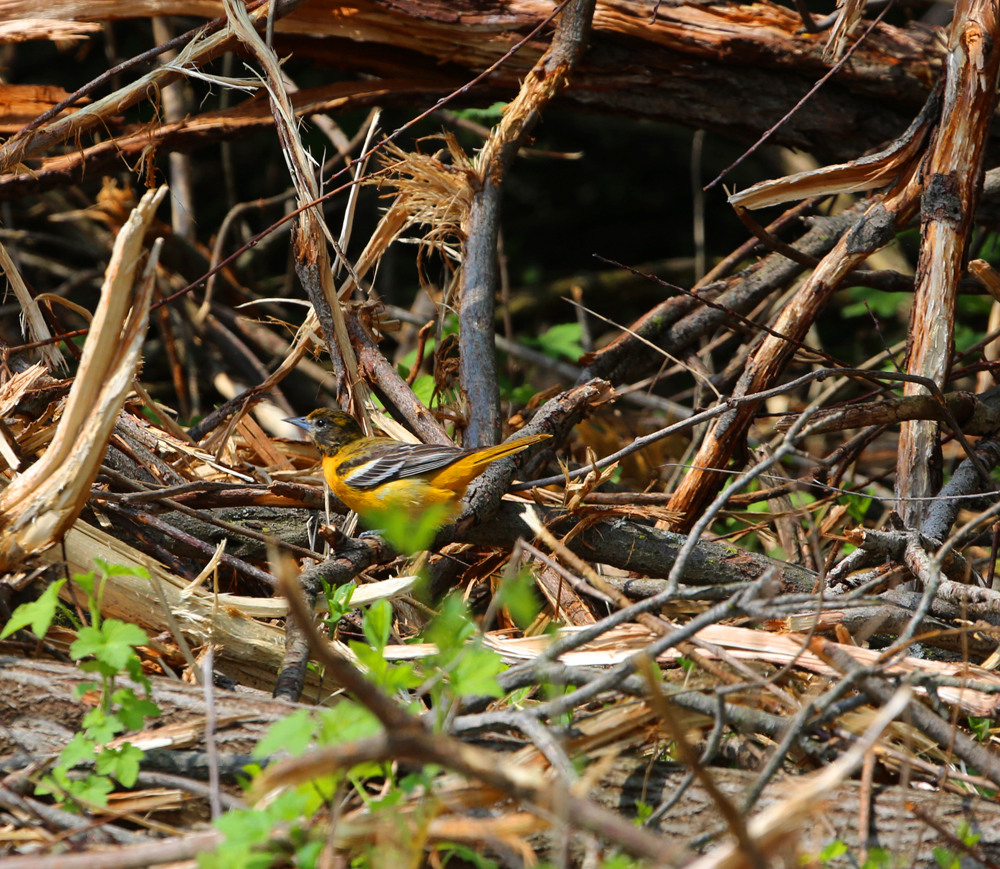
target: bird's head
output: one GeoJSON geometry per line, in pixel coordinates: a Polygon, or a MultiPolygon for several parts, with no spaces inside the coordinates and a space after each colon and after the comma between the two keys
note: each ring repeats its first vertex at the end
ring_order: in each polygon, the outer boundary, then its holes
{"type": "Polygon", "coordinates": [[[286,418],[285,421],[304,429],[310,436],[323,455],[333,455],[343,446],[363,437],[364,433],[359,424],[352,416],[342,410],[318,409],[304,417],[286,418]]]}

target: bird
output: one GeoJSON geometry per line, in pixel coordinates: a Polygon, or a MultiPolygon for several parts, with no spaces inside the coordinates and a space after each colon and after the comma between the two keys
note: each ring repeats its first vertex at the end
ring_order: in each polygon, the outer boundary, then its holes
{"type": "Polygon", "coordinates": [[[349,508],[364,517],[394,508],[416,513],[443,504],[443,522],[453,518],[460,511],[461,501],[470,482],[486,470],[490,464],[550,438],[550,434],[535,434],[487,448],[464,448],[434,444],[412,444],[385,437],[368,437],[351,414],[338,410],[318,409],[304,416],[284,419],[307,432],[321,454],[324,477],[334,494],[349,508]]]}

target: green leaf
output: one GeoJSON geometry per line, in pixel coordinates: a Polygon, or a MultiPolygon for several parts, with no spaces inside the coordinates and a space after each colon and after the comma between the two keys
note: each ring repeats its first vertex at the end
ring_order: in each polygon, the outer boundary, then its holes
{"type": "Polygon", "coordinates": [[[418,787],[428,791],[432,789],[434,780],[441,770],[441,768],[434,764],[426,764],[416,771],[410,773],[403,777],[399,782],[399,788],[403,793],[412,794],[418,787]]]}
{"type": "Polygon", "coordinates": [[[635,803],[637,815],[635,820],[636,826],[640,827],[644,825],[648,819],[652,814],[654,810],[654,807],[640,800],[635,803]]]}
{"type": "Polygon", "coordinates": [[[0,633],[0,639],[4,639],[16,631],[30,625],[33,633],[39,638],[43,638],[47,632],[59,608],[58,593],[66,581],[60,579],[50,584],[35,601],[23,604],[17,607],[0,633]]]}
{"type": "Polygon", "coordinates": [[[107,797],[115,788],[114,784],[108,777],[91,774],[82,779],[68,779],[64,786],[65,790],[74,797],[84,802],[103,807],[107,806],[107,797]]]}
{"type": "Polygon", "coordinates": [[[980,717],[968,716],[967,720],[970,728],[978,741],[982,743],[989,738],[991,729],[991,719],[987,717],[980,717]]]}
{"type": "Polygon", "coordinates": [[[111,776],[125,787],[130,787],[135,784],[140,770],[140,763],[144,756],[144,751],[126,742],[119,749],[105,748],[96,758],[96,769],[98,773],[111,776]]]}
{"type": "Polygon", "coordinates": [[[478,123],[497,123],[501,118],[504,110],[509,103],[503,102],[495,102],[487,108],[478,108],[456,109],[454,113],[459,116],[478,123]]]}
{"type": "Polygon", "coordinates": [[[860,301],[844,306],[841,310],[842,317],[849,318],[864,317],[870,319],[872,315],[878,318],[886,319],[899,317],[900,311],[908,310],[909,306],[912,301],[912,294],[906,293],[893,293],[874,291],[867,288],[854,287],[848,291],[848,295],[860,301]]]}
{"type": "Polygon", "coordinates": [[[69,785],[69,781],[64,770],[57,769],[53,769],[52,775],[44,776],[34,785],[34,793],[36,797],[51,796],[60,801],[63,799],[69,785]],[[63,782],[66,782],[65,787],[63,782]]]}
{"type": "Polygon", "coordinates": [[[377,799],[370,800],[368,804],[368,810],[372,812],[385,810],[400,805],[404,795],[401,790],[393,788],[388,791],[385,796],[377,799]]]}
{"type": "Polygon", "coordinates": [[[471,864],[476,869],[498,869],[499,864],[483,855],[476,850],[465,845],[453,843],[442,843],[439,848],[443,858],[441,862],[441,866],[447,866],[453,856],[457,859],[459,863],[471,864]]]}
{"type": "Polygon", "coordinates": [[[146,718],[157,718],[160,714],[160,708],[152,701],[138,697],[131,688],[125,687],[114,692],[111,699],[118,705],[117,714],[127,729],[136,730],[142,728],[146,718]]]}
{"type": "Polygon", "coordinates": [[[115,619],[106,619],[100,628],[88,627],[82,628],[78,633],[78,638],[70,647],[70,656],[77,660],[91,655],[117,673],[124,669],[129,660],[134,654],[134,647],[148,642],[148,638],[144,631],[134,625],[115,619]]]}
{"type": "Polygon", "coordinates": [[[103,708],[99,707],[92,710],[84,717],[83,722],[87,735],[99,745],[104,745],[127,728],[118,715],[105,712],[103,708]]]}
{"type": "Polygon", "coordinates": [[[82,682],[75,686],[74,691],[75,696],[79,699],[82,699],[87,693],[99,691],[101,687],[99,683],[95,682],[82,682]]]}
{"type": "Polygon", "coordinates": [[[82,732],[78,732],[63,749],[59,757],[59,765],[68,770],[80,763],[93,761],[97,743],[82,732]]]}
{"type": "Polygon", "coordinates": [[[35,786],[34,792],[36,796],[50,795],[61,801],[68,795],[85,802],[100,806],[106,806],[108,794],[114,790],[114,784],[105,776],[89,774],[81,778],[69,778],[67,768],[61,766],[53,768],[51,775],[43,777],[35,786]]]}
{"type": "Polygon", "coordinates": [[[240,841],[225,842],[214,851],[204,851],[197,854],[198,866],[202,869],[231,869],[235,867],[242,869],[270,869],[275,863],[276,859],[274,855],[265,851],[256,852],[248,845],[240,841]]]}
{"type": "Polygon", "coordinates": [[[301,709],[277,721],[268,730],[267,734],[256,744],[252,751],[253,758],[264,758],[279,752],[286,752],[293,757],[302,755],[316,736],[317,722],[311,710],[301,709]]]}
{"type": "Polygon", "coordinates": [[[828,862],[842,856],[848,852],[848,846],[841,840],[837,839],[830,843],[820,852],[819,859],[823,862],[828,862]]]}
{"type": "Polygon", "coordinates": [[[362,666],[368,670],[368,676],[378,683],[389,667],[389,663],[384,658],[381,651],[368,644],[352,640],[347,644],[351,650],[357,657],[362,666]]]}
{"type": "Polygon", "coordinates": [[[574,362],[580,358],[585,352],[581,344],[582,336],[582,327],[579,321],[555,325],[541,334],[534,342],[548,355],[555,358],[564,357],[574,362]]]}
{"type": "Polygon", "coordinates": [[[469,647],[460,658],[450,675],[450,680],[454,693],[458,696],[483,696],[500,697],[504,694],[495,677],[505,669],[498,653],[488,649],[469,647]]]}
{"type": "Polygon", "coordinates": [[[89,673],[97,673],[106,679],[110,679],[117,675],[120,670],[109,666],[97,660],[81,661],[78,666],[82,671],[89,673]]]}
{"type": "Polygon", "coordinates": [[[501,583],[498,593],[497,600],[500,605],[506,606],[515,623],[523,630],[533,622],[540,610],[540,602],[535,592],[535,581],[529,569],[521,569],[514,578],[505,578],[501,583]]]}
{"type": "Polygon", "coordinates": [[[866,861],[863,865],[862,869],[888,869],[893,863],[891,854],[883,848],[877,847],[871,847],[868,852],[868,857],[866,861]]]}
{"type": "Polygon", "coordinates": [[[237,841],[246,846],[251,847],[266,843],[270,836],[273,820],[269,812],[263,811],[246,810],[228,813],[220,817],[215,823],[216,828],[225,835],[228,839],[237,841]]]}
{"type": "Polygon", "coordinates": [[[968,823],[963,820],[959,825],[956,835],[966,846],[973,847],[978,843],[982,836],[978,833],[974,833],[968,823]]]}
{"type": "Polygon", "coordinates": [[[324,595],[328,606],[329,614],[326,620],[328,627],[332,629],[352,608],[350,603],[357,586],[353,581],[339,586],[333,586],[323,580],[324,595]]]}
{"type": "Polygon", "coordinates": [[[513,388],[507,394],[506,399],[511,402],[518,405],[527,405],[538,391],[532,384],[525,383],[513,388]]]}
{"type": "Polygon", "coordinates": [[[426,507],[414,516],[409,510],[397,509],[367,512],[363,517],[368,526],[379,529],[379,533],[400,553],[409,555],[427,549],[440,527],[448,521],[451,510],[449,505],[442,504],[426,507]]]}
{"type": "MultiPolygon", "coordinates": [[[[416,363],[417,349],[415,347],[403,357],[398,364],[398,368],[406,368],[406,374],[400,373],[404,378],[409,375],[416,363]]],[[[436,339],[431,338],[425,341],[424,350],[424,357],[426,358],[435,351],[436,343],[436,339]]]]}
{"type": "Polygon", "coordinates": [[[393,611],[389,602],[383,599],[372,604],[365,613],[362,622],[362,630],[372,647],[376,649],[381,653],[385,648],[390,638],[393,618],[393,611]]]}
{"type": "Polygon", "coordinates": [[[107,577],[118,576],[132,576],[149,579],[150,577],[148,570],[140,566],[132,566],[108,563],[98,557],[93,560],[103,575],[107,577]]]}
{"type": "Polygon", "coordinates": [[[475,631],[475,627],[468,615],[466,604],[461,594],[452,591],[439,606],[438,614],[425,631],[425,641],[433,643],[438,647],[439,653],[438,658],[440,662],[447,662],[463,647],[465,642],[475,631]]]}
{"type": "Polygon", "coordinates": [[[303,869],[315,869],[319,864],[319,858],[322,853],[326,843],[322,840],[312,840],[305,843],[296,849],[294,855],[294,865],[303,869]]]}
{"type": "Polygon", "coordinates": [[[85,574],[75,574],[72,581],[81,588],[88,597],[92,597],[95,591],[96,579],[96,575],[93,571],[85,574]]]}
{"type": "Polygon", "coordinates": [[[866,515],[873,500],[872,496],[859,493],[839,496],[837,502],[846,506],[848,515],[859,525],[864,523],[866,515]]]}
{"type": "Polygon", "coordinates": [[[142,666],[142,662],[137,655],[133,654],[128,660],[125,668],[130,678],[143,686],[148,697],[152,692],[152,686],[148,676],[144,672],[142,666]]]}
{"type": "Polygon", "coordinates": [[[435,381],[433,375],[425,374],[417,377],[412,385],[412,389],[415,395],[424,406],[430,408],[432,405],[435,389],[435,381]]]}
{"type": "Polygon", "coordinates": [[[960,861],[957,855],[949,849],[941,847],[934,847],[932,852],[939,866],[943,869],[961,869],[960,861]]]}
{"type": "Polygon", "coordinates": [[[355,741],[378,734],[381,730],[381,726],[375,716],[364,707],[354,701],[344,700],[332,708],[318,709],[319,723],[318,742],[325,747],[355,741]]]}
{"type": "MultiPolygon", "coordinates": [[[[541,685],[543,695],[549,700],[554,700],[564,696],[575,690],[574,686],[561,684],[547,683],[541,685]]],[[[554,724],[561,726],[569,726],[572,719],[572,713],[568,712],[553,717],[549,720],[554,724]]],[[[670,760],[676,760],[671,755],[670,760]]]]}
{"type": "Polygon", "coordinates": [[[623,853],[619,852],[604,860],[602,864],[602,869],[637,869],[641,864],[636,860],[623,853]]]}
{"type": "Polygon", "coordinates": [[[388,665],[378,680],[379,686],[388,694],[395,694],[401,691],[418,687],[424,682],[424,678],[417,672],[413,663],[407,662],[388,665]]]}

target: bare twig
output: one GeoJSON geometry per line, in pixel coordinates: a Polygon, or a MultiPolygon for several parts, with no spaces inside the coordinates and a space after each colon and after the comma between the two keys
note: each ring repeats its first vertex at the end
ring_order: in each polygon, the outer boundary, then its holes
{"type": "Polygon", "coordinates": [[[478,183],[467,219],[463,259],[460,322],[460,377],[468,402],[466,446],[484,446],[498,443],[501,433],[495,349],[492,336],[497,278],[497,249],[501,195],[503,178],[521,146],[540,118],[540,112],[565,85],[589,35],[595,0],[565,0],[556,10],[565,11],[559,21],[550,47],[525,79],[518,95],[507,107],[502,122],[492,131],[477,160],[478,183]]]}

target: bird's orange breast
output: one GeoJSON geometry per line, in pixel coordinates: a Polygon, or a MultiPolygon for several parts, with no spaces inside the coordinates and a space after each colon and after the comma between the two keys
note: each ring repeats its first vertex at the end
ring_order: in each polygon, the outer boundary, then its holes
{"type": "Polygon", "coordinates": [[[352,486],[336,471],[341,461],[336,457],[328,457],[323,460],[324,476],[334,494],[350,509],[362,515],[391,509],[418,510],[428,506],[452,503],[457,507],[467,487],[467,483],[458,488],[448,485],[440,485],[436,478],[444,475],[445,469],[427,478],[423,476],[408,477],[383,483],[370,489],[363,489],[352,486]]]}

